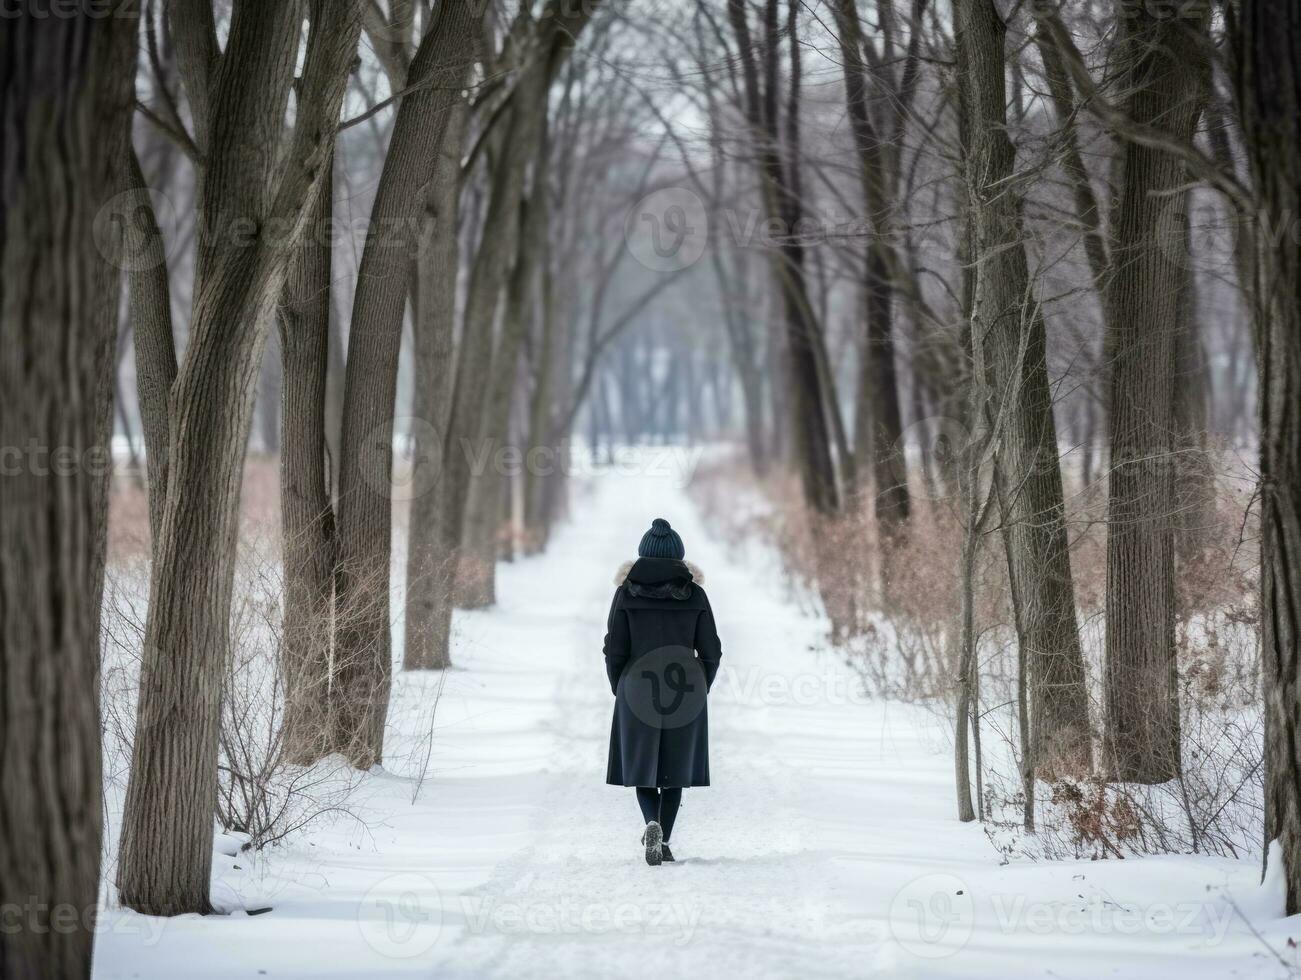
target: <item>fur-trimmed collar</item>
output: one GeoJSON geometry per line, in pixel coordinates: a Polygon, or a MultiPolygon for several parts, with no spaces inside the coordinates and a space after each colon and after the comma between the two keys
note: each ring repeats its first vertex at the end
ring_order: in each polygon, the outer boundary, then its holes
{"type": "MultiPolygon", "coordinates": [[[[627,578],[636,560],[629,560],[621,564],[617,570],[613,581],[616,586],[622,586],[627,578]]],[[[702,568],[689,561],[684,562],[692,576],[693,583],[703,588],[705,578],[702,568]]]]}

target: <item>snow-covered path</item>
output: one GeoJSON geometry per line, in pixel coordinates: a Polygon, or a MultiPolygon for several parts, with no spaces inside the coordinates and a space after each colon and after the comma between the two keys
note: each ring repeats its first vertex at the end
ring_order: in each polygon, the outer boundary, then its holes
{"type": "MultiPolygon", "coordinates": [[[[683,489],[645,474],[603,474],[576,487],[573,520],[559,530],[546,555],[502,567],[497,608],[458,619],[455,658],[438,709],[429,778],[412,804],[413,784],[396,776],[369,778],[363,789],[367,832],[346,821],[309,833],[258,862],[218,858],[222,880],[250,906],[273,904],[269,915],[149,920],[122,911],[106,913],[98,949],[97,977],[246,976],[598,977],[1037,976],[1277,976],[1284,971],[1223,897],[1227,886],[1246,910],[1258,900],[1255,863],[1193,858],[1004,866],[980,829],[954,820],[951,757],[943,725],[921,708],[862,699],[846,667],[822,646],[823,627],[785,599],[776,568],[736,557],[710,535],[683,489]],[[632,791],[603,784],[612,703],[599,651],[615,573],[654,516],[666,516],[681,533],[691,560],[703,567],[724,648],[723,667],[710,698],[712,787],[687,791],[673,836],[677,864],[651,868],[641,861],[640,819],[632,791]]],[[[435,684],[427,677],[399,682],[394,705],[394,757],[417,736],[435,684]]]]}

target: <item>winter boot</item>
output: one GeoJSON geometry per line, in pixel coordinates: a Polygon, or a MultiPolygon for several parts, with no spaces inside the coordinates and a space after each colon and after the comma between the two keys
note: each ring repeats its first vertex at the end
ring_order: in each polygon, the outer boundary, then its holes
{"type": "Polygon", "coordinates": [[[663,862],[674,862],[675,860],[667,841],[663,841],[661,844],[661,858],[663,862]]]}
{"type": "Polygon", "coordinates": [[[658,866],[662,859],[662,832],[659,822],[652,821],[647,824],[642,837],[642,842],[645,847],[645,859],[647,864],[651,866],[658,866]]]}

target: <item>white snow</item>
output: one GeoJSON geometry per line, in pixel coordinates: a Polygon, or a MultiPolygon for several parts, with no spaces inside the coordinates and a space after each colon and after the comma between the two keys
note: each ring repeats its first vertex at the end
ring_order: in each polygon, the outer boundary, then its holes
{"type": "Polygon", "coordinates": [[[1301,934],[1301,920],[1284,918],[1277,875],[1261,887],[1259,862],[1195,857],[1004,865],[978,825],[956,821],[949,733],[935,714],[920,707],[863,698],[851,671],[824,644],[825,627],[786,598],[775,561],[751,551],[739,558],[711,536],[677,480],[624,468],[576,481],[572,520],[558,530],[546,555],[501,566],[497,608],[458,615],[453,668],[443,680],[427,777],[415,784],[438,676],[397,676],[387,772],[364,776],[356,801],[365,826],[346,818],[323,822],[260,855],[238,852],[235,838],[219,839],[213,892],[226,908],[274,907],[267,914],[154,919],[113,907],[101,915],[95,976],[126,977],[730,977],[1283,977],[1298,959],[1287,938],[1301,934]],[[673,837],[675,865],[646,867],[637,841],[642,829],[633,791],[603,784],[612,704],[600,652],[613,575],[654,516],[667,517],[682,534],[690,559],[703,567],[723,642],[723,668],[710,699],[712,787],[687,790],[673,837]]]}

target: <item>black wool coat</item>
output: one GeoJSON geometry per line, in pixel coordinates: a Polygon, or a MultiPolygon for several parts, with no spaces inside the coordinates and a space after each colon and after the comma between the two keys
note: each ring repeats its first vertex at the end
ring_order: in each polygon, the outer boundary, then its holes
{"type": "Polygon", "coordinates": [[[685,562],[671,559],[643,558],[619,570],[603,648],[607,673],[616,700],[609,747],[607,784],[650,787],[709,786],[707,694],[719,668],[721,644],[699,570],[685,562]]]}

